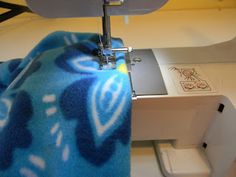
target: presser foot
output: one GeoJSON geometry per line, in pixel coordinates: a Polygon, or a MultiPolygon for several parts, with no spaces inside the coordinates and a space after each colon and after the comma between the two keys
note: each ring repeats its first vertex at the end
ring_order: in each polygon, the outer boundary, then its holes
{"type": "MultiPolygon", "coordinates": [[[[100,47],[99,51],[98,52],[99,59],[100,69],[106,69],[104,70],[111,69],[116,69],[116,54],[114,53],[118,52],[122,52],[127,54],[128,53],[132,52],[132,47],[128,47],[114,48],[106,48],[100,47]]],[[[127,56],[126,54],[126,58],[127,59],[127,56]]],[[[126,60],[126,62],[128,61],[126,60]]]]}
{"type": "Polygon", "coordinates": [[[115,55],[103,55],[99,54],[99,68],[102,70],[107,70],[116,69],[116,59],[115,55]]]}

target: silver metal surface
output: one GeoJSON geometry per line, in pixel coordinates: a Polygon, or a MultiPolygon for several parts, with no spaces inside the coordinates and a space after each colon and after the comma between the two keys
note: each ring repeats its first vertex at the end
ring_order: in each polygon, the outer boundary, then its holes
{"type": "MultiPolygon", "coordinates": [[[[79,17],[94,17],[103,16],[103,0],[26,0],[27,3],[30,9],[34,12],[42,16],[50,18],[56,18],[79,17]]],[[[112,6],[108,8],[108,15],[140,15],[152,12],[162,7],[168,0],[124,0],[124,2],[122,6],[112,6]]]]}
{"type": "Polygon", "coordinates": [[[104,0],[107,5],[114,6],[119,6],[123,4],[124,2],[124,0],[104,0]]]}
{"type": "Polygon", "coordinates": [[[112,48],[111,50],[115,52],[132,52],[133,48],[132,50],[132,47],[123,47],[119,48],[112,48]]]}
{"type": "Polygon", "coordinates": [[[150,95],[165,95],[168,93],[167,92],[162,76],[159,65],[151,49],[138,49],[140,50],[135,50],[129,54],[131,65],[130,76],[131,80],[131,84],[133,91],[133,95],[135,96],[150,95]]]}

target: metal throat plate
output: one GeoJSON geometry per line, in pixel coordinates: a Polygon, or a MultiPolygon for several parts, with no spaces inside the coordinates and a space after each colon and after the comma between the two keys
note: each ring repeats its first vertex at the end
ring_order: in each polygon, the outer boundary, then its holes
{"type": "Polygon", "coordinates": [[[130,73],[133,91],[135,96],[150,95],[165,95],[168,93],[167,92],[160,69],[159,65],[151,49],[142,49],[138,50],[135,50],[129,54],[130,62],[131,62],[130,67],[130,73]]]}

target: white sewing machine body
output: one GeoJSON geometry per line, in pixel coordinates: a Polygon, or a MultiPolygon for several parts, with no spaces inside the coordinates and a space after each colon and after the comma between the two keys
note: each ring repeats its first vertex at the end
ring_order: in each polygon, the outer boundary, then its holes
{"type": "Polygon", "coordinates": [[[154,147],[160,163],[162,171],[166,177],[209,177],[207,176],[218,177],[235,176],[235,157],[236,142],[233,137],[236,135],[235,122],[236,124],[235,94],[236,82],[234,77],[236,64],[235,56],[236,40],[234,40],[210,46],[203,47],[183,48],[170,48],[154,49],[153,51],[160,66],[164,80],[168,93],[167,95],[145,95],[134,97],[133,103],[132,128],[132,138],[139,141],[148,140],[154,140],[154,147]],[[208,83],[201,88],[196,86],[197,82],[208,83]]]}
{"type": "MultiPolygon", "coordinates": [[[[235,117],[236,113],[236,81],[234,77],[236,74],[236,39],[230,41],[203,47],[161,48],[152,49],[156,61],[156,66],[160,68],[161,75],[154,75],[150,78],[145,78],[147,73],[152,70],[139,71],[140,75],[132,74],[136,72],[136,68],[131,68],[131,79],[137,77],[135,82],[141,84],[137,86],[133,83],[133,88],[135,92],[133,99],[132,122],[132,140],[145,142],[140,144],[135,142],[132,151],[132,177],[163,177],[232,177],[236,176],[236,143],[235,139],[236,133],[236,121],[235,117]],[[144,88],[150,89],[149,85],[143,84],[144,79],[148,81],[152,80],[156,82],[157,87],[154,86],[154,90],[147,90],[144,88]],[[164,87],[155,90],[159,86],[157,80],[163,79],[164,87]],[[160,173],[156,157],[157,153],[163,174],[160,173]],[[143,74],[144,76],[143,80],[138,81],[143,74]],[[162,93],[154,93],[160,89],[162,93]],[[149,144],[151,140],[154,144],[149,144]]],[[[92,14],[92,16],[102,16],[101,8],[98,14],[92,14]]],[[[135,65],[141,66],[143,61],[148,61],[141,57],[142,61],[135,65]]],[[[163,5],[166,1],[163,0],[159,5],[163,5]]],[[[154,1],[150,1],[149,8],[154,1]]],[[[110,15],[116,15],[116,11],[110,15]]],[[[92,10],[96,7],[90,6],[92,10]]]]}

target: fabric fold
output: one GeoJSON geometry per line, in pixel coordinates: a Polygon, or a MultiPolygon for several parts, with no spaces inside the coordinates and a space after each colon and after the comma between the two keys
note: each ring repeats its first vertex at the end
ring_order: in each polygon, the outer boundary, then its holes
{"type": "MultiPolygon", "coordinates": [[[[130,149],[131,115],[132,98],[129,78],[123,53],[117,53],[117,68],[112,70],[100,70],[97,56],[99,39],[99,35],[91,33],[73,33],[60,31],[52,33],[46,37],[24,58],[6,62],[0,64],[0,177],[16,177],[20,176],[33,177],[105,177],[130,177],[130,149]]],[[[113,47],[123,47],[122,40],[113,38],[112,43],[113,47]]]]}

